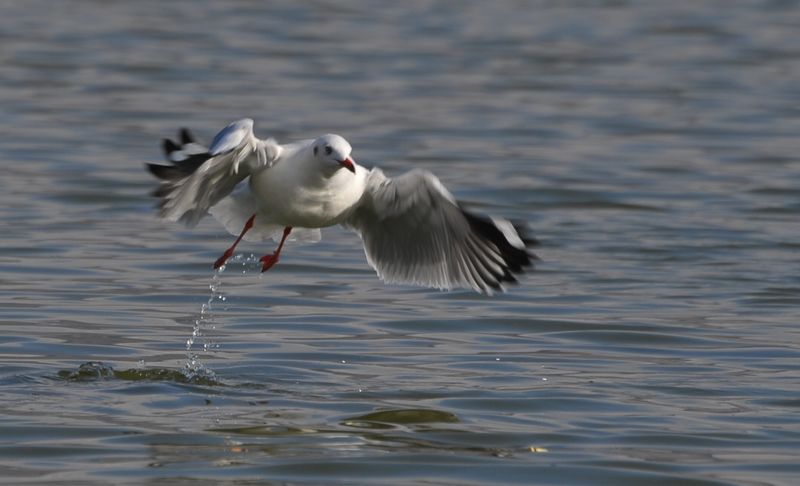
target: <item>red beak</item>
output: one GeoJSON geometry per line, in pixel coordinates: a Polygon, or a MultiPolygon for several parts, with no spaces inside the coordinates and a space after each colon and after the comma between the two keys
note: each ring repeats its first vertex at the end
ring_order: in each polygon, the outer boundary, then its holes
{"type": "Polygon", "coordinates": [[[357,172],[355,171],[354,161],[349,157],[347,157],[347,158],[339,162],[341,166],[347,169],[353,173],[357,172]]]}

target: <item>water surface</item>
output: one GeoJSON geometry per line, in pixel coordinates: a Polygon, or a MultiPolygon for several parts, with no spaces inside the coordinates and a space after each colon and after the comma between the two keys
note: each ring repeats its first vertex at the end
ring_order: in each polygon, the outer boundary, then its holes
{"type": "Polygon", "coordinates": [[[800,335],[797,324],[800,295],[800,143],[800,3],[791,1],[628,2],[624,1],[350,2],[346,8],[322,2],[110,2],[33,0],[0,6],[0,126],[0,228],[0,477],[13,484],[241,484],[793,484],[800,475],[800,335]],[[256,259],[273,248],[251,244],[218,276],[209,267],[232,239],[211,219],[190,230],[157,221],[147,194],[155,185],[142,163],[159,160],[159,139],[189,125],[206,141],[224,124],[244,116],[255,117],[257,135],[288,140],[336,131],[351,140],[355,160],[397,174],[412,168],[432,170],[470,208],[527,221],[540,241],[538,269],[507,293],[492,298],[381,284],[365,261],[357,235],[331,227],[316,246],[288,246],[278,267],[260,276],[256,259]]]}

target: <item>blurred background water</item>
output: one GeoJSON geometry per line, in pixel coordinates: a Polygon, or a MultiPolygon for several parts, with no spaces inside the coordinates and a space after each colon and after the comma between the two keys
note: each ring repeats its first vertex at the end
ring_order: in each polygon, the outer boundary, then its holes
{"type": "Polygon", "coordinates": [[[0,3],[0,239],[0,478],[12,484],[680,484],[795,484],[800,474],[800,263],[800,2],[787,0],[626,1],[622,0],[335,2],[25,0],[0,3]],[[431,170],[472,209],[527,221],[542,243],[538,270],[498,297],[382,285],[365,261],[357,236],[337,227],[326,230],[320,244],[288,247],[278,267],[261,276],[255,259],[273,246],[241,245],[242,254],[216,277],[209,266],[233,239],[210,218],[192,231],[156,220],[148,193],[155,185],[142,163],[160,160],[159,140],[186,125],[207,141],[226,123],[245,116],[256,118],[256,134],[285,141],[334,131],[351,140],[355,160],[397,174],[415,167],[431,170]]]}

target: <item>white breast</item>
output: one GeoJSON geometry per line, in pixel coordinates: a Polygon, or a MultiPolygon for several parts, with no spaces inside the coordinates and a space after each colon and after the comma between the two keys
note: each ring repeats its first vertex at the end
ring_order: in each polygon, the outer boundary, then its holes
{"type": "Polygon", "coordinates": [[[259,205],[259,212],[271,221],[281,225],[311,228],[319,228],[338,224],[346,217],[353,205],[359,201],[363,193],[368,171],[357,165],[355,174],[343,169],[338,170],[330,177],[326,177],[318,171],[303,170],[302,164],[279,164],[251,176],[250,185],[259,205]]]}

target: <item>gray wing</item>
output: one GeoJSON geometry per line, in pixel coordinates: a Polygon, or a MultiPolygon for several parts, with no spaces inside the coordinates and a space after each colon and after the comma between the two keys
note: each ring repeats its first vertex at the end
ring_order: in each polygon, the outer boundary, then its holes
{"type": "Polygon", "coordinates": [[[183,222],[188,226],[195,226],[209,209],[227,195],[243,180],[255,171],[272,166],[280,154],[281,148],[273,139],[260,140],[253,134],[253,119],[242,119],[227,126],[215,136],[209,148],[202,147],[186,129],[181,130],[181,144],[165,139],[162,146],[171,165],[148,164],[148,169],[163,182],[153,194],[160,198],[159,215],[164,219],[183,222]]]}
{"type": "Polygon", "coordinates": [[[378,169],[373,169],[368,176],[365,195],[344,224],[360,232],[368,261],[382,280],[391,283],[407,283],[443,289],[471,288],[478,292],[490,294],[496,290],[503,290],[503,284],[516,282],[515,274],[523,272],[536,257],[527,248],[535,244],[535,240],[526,236],[522,225],[512,223],[504,219],[479,216],[463,210],[454,198],[433,174],[423,171],[413,171],[393,179],[388,178],[378,169]]]}

